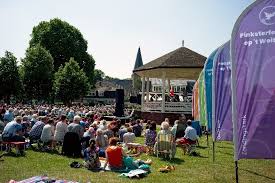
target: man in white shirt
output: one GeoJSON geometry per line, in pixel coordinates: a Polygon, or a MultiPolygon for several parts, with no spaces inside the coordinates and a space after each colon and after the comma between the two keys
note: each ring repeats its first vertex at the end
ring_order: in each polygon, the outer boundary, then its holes
{"type": "Polygon", "coordinates": [[[186,128],[184,137],[178,140],[177,141],[178,144],[182,145],[187,144],[192,145],[190,144],[195,144],[197,140],[198,137],[197,134],[196,130],[190,125],[192,125],[192,121],[190,120],[188,120],[187,123],[187,128],[186,128]]]}
{"type": "Polygon", "coordinates": [[[135,139],[135,134],[133,132],[132,128],[130,127],[127,128],[127,134],[126,132],[123,136],[123,142],[127,145],[129,143],[133,143],[135,139]]]}
{"type": "Polygon", "coordinates": [[[187,123],[187,129],[186,127],[184,138],[189,139],[189,140],[194,141],[196,142],[197,138],[197,133],[195,129],[191,126],[192,124],[191,120],[188,120],[187,123]]]}

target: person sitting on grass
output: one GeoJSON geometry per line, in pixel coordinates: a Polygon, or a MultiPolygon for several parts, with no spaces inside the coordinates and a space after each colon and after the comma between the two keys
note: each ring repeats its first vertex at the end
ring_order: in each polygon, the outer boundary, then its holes
{"type": "Polygon", "coordinates": [[[43,128],[40,140],[42,141],[44,145],[49,145],[51,150],[52,149],[53,149],[55,145],[54,140],[54,123],[53,119],[49,119],[47,123],[43,128]]]}
{"type": "Polygon", "coordinates": [[[152,164],[152,160],[150,159],[146,159],[148,160],[144,161],[140,159],[134,160],[134,158],[130,156],[125,156],[124,158],[123,156],[123,162],[125,169],[126,167],[126,171],[128,171],[138,169],[142,169],[146,171],[150,171],[150,166],[147,166],[152,164]]]}
{"type": "Polygon", "coordinates": [[[198,138],[196,130],[191,126],[193,121],[189,120],[188,119],[187,124],[188,125],[185,131],[185,136],[183,138],[179,139],[176,141],[178,145],[180,145],[183,149],[185,155],[186,153],[186,152],[190,155],[198,156],[196,155],[198,155],[194,150],[196,149],[191,145],[195,145],[197,142],[197,138],[198,138]]]}
{"type": "Polygon", "coordinates": [[[138,169],[141,165],[146,164],[150,165],[152,162],[149,158],[147,161],[143,161],[139,159],[138,160],[134,160],[131,156],[129,156],[123,151],[122,147],[121,147],[117,145],[118,139],[114,137],[113,137],[109,139],[109,146],[106,150],[106,161],[104,165],[104,171],[106,168],[108,164],[109,166],[109,168],[113,171],[122,171],[127,169],[131,170],[138,169]]]}
{"type": "Polygon", "coordinates": [[[37,114],[33,114],[30,120],[31,124],[31,126],[35,126],[34,125],[37,121],[38,115],[37,114]]]}
{"type": "Polygon", "coordinates": [[[129,143],[133,143],[135,139],[135,134],[133,133],[133,129],[130,127],[127,128],[127,134],[126,132],[123,136],[123,141],[125,144],[126,145],[129,143]]]}
{"type": "Polygon", "coordinates": [[[55,141],[61,143],[62,145],[64,138],[64,137],[67,131],[67,124],[66,117],[65,115],[61,115],[60,121],[56,124],[56,127],[54,137],[55,141]]]}
{"type": "Polygon", "coordinates": [[[123,162],[123,157],[128,155],[123,151],[122,147],[121,147],[117,145],[118,139],[114,137],[113,137],[109,139],[109,145],[105,152],[106,158],[106,163],[104,165],[104,169],[106,168],[107,164],[109,165],[110,169],[115,171],[124,169],[123,162]]]}
{"type": "MultiPolygon", "coordinates": [[[[17,116],[14,121],[9,122],[5,127],[2,134],[2,140],[5,142],[25,142],[25,138],[23,137],[22,128],[21,121],[22,123],[22,118],[21,116],[17,116]]],[[[24,154],[23,148],[24,150],[24,145],[23,145],[19,147],[19,150],[20,154],[24,154]]]]}
{"type": "Polygon", "coordinates": [[[95,132],[93,127],[89,127],[88,130],[85,131],[83,136],[82,143],[82,147],[86,148],[90,145],[89,144],[90,139],[95,139],[95,132]]]}
{"type": "Polygon", "coordinates": [[[107,125],[107,130],[104,131],[104,136],[105,134],[108,138],[109,139],[112,137],[114,137],[114,133],[112,129],[114,127],[114,123],[112,122],[107,125]]]}
{"type": "Polygon", "coordinates": [[[119,135],[120,142],[123,142],[123,137],[126,132],[127,134],[127,129],[129,126],[129,124],[127,123],[123,125],[122,125],[119,130],[118,133],[118,137],[119,135]]]}
{"type": "Polygon", "coordinates": [[[13,121],[14,120],[14,116],[15,116],[13,112],[13,109],[11,108],[10,107],[8,111],[6,111],[5,115],[4,113],[4,118],[3,119],[6,124],[9,122],[13,121]]]}
{"type": "Polygon", "coordinates": [[[181,115],[183,116],[180,116],[178,121],[177,122],[176,130],[174,131],[176,131],[175,135],[175,139],[181,138],[184,137],[186,128],[187,126],[186,122],[186,118],[185,115],[181,115]]]}
{"type": "Polygon", "coordinates": [[[133,126],[133,133],[134,133],[136,137],[140,137],[142,133],[143,128],[141,124],[140,125],[140,120],[136,120],[136,124],[134,125],[133,126]]]}
{"type": "Polygon", "coordinates": [[[175,120],[173,127],[172,126],[171,131],[174,137],[176,137],[177,125],[178,127],[179,120],[175,120]]]}
{"type": "Polygon", "coordinates": [[[98,128],[99,129],[104,131],[107,130],[108,126],[107,128],[107,124],[106,120],[102,120],[101,122],[100,120],[100,124],[98,128]]]}
{"type": "Polygon", "coordinates": [[[174,137],[170,129],[168,128],[170,127],[168,122],[165,121],[161,123],[161,129],[158,133],[156,138],[156,142],[154,146],[154,151],[156,155],[158,152],[159,151],[164,151],[171,150],[171,154],[172,158],[174,158],[176,153],[176,146],[174,137]],[[169,140],[170,142],[166,141],[169,140]],[[169,143],[171,144],[166,144],[169,143]]]}
{"type": "Polygon", "coordinates": [[[47,123],[47,117],[43,116],[41,117],[39,117],[38,121],[33,125],[29,133],[30,143],[31,144],[35,141],[40,140],[41,134],[42,134],[43,126],[44,128],[46,121],[47,123]]]}
{"type": "Polygon", "coordinates": [[[177,140],[177,143],[181,145],[189,144],[192,145],[190,144],[195,144],[197,142],[197,138],[198,138],[196,130],[190,125],[192,125],[192,121],[190,120],[188,120],[187,123],[187,127],[185,131],[185,134],[183,138],[177,140]]]}
{"type": "Polygon", "coordinates": [[[155,122],[151,122],[151,124],[150,124],[148,129],[146,129],[145,134],[145,145],[149,146],[149,148],[153,148],[156,141],[156,135],[157,137],[156,128],[156,124],[155,122]]]}
{"type": "Polygon", "coordinates": [[[73,117],[73,122],[68,125],[67,128],[68,132],[72,132],[77,134],[80,140],[82,139],[84,132],[84,128],[79,124],[81,119],[81,117],[77,115],[73,117]]]}
{"type": "Polygon", "coordinates": [[[20,141],[24,142],[25,140],[24,136],[23,138],[22,128],[21,121],[22,123],[22,118],[23,117],[17,116],[14,121],[9,122],[5,127],[2,134],[2,138],[4,142],[16,142],[20,141]]]}
{"type": "Polygon", "coordinates": [[[100,129],[99,128],[96,132],[96,137],[95,139],[97,147],[99,147],[99,156],[101,157],[105,157],[105,151],[108,146],[108,139],[107,135],[104,135],[103,131],[100,129]]]}
{"type": "Polygon", "coordinates": [[[100,148],[96,147],[96,143],[94,139],[91,139],[89,142],[89,147],[84,150],[84,161],[85,159],[84,167],[85,167],[90,170],[99,170],[101,163],[100,165],[99,156],[99,149],[100,148]]]}

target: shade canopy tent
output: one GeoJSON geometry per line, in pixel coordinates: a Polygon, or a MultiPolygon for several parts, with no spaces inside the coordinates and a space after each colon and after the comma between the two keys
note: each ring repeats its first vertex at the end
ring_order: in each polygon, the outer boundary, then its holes
{"type": "Polygon", "coordinates": [[[177,49],[154,60],[140,67],[136,68],[133,72],[137,74],[142,77],[158,78],[162,78],[164,74],[166,79],[182,79],[197,80],[199,75],[201,71],[204,66],[204,63],[206,59],[207,58],[185,47],[181,47],[177,49]]]}
{"type": "MultiPolygon", "coordinates": [[[[164,99],[166,94],[165,93],[170,90],[170,80],[197,80],[202,69],[203,69],[206,58],[203,56],[183,46],[158,58],[140,67],[134,69],[134,73],[138,75],[142,78],[142,98],[141,103],[143,112],[147,110],[146,109],[150,108],[150,103],[152,108],[161,107],[161,112],[167,112],[172,110],[180,112],[184,112],[187,108],[184,103],[180,104],[178,103],[174,105],[170,102],[169,104],[163,99],[161,103],[157,103],[149,102],[149,97],[145,98],[145,92],[148,97],[149,95],[149,82],[150,78],[161,78],[162,80],[162,97],[160,98],[164,99]],[[145,78],[146,82],[147,86],[145,87],[145,78]],[[146,89],[146,93],[144,90],[146,89]]],[[[192,108],[190,103],[190,113],[192,108]]]]}

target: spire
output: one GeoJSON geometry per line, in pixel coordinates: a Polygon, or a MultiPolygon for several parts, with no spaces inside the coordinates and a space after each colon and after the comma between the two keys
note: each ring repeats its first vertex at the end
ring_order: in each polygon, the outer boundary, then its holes
{"type": "Polygon", "coordinates": [[[136,59],[134,69],[135,69],[143,65],[143,63],[141,53],[140,48],[139,46],[136,59]]]}

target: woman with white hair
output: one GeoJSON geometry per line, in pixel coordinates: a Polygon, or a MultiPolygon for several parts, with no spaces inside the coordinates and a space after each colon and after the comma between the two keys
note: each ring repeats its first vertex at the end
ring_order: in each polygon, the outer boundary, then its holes
{"type": "Polygon", "coordinates": [[[174,137],[170,129],[170,126],[168,122],[166,121],[165,121],[161,123],[161,129],[158,133],[156,138],[156,142],[154,148],[154,152],[157,153],[159,152],[157,151],[170,150],[173,152],[171,154],[173,159],[176,153],[176,146],[174,137]],[[172,143],[170,144],[167,147],[167,143],[172,143]],[[166,149],[169,148],[170,148],[171,146],[171,149],[166,149]],[[168,139],[169,141],[166,140],[168,139]],[[165,147],[162,147],[163,146],[165,147]]]}
{"type": "Polygon", "coordinates": [[[99,129],[103,130],[103,131],[107,130],[107,124],[106,120],[102,120],[101,119],[100,124],[98,128],[99,129]]]}
{"type": "Polygon", "coordinates": [[[165,121],[161,123],[161,131],[168,132],[169,130],[170,125],[169,124],[167,121],[165,121]]]}
{"type": "Polygon", "coordinates": [[[67,128],[68,130],[68,132],[73,132],[78,134],[80,140],[83,136],[84,132],[84,131],[83,127],[79,124],[81,119],[81,117],[77,115],[75,117],[74,115],[73,123],[69,124],[67,128]]]}
{"type": "Polygon", "coordinates": [[[99,128],[96,132],[96,139],[95,137],[96,144],[99,148],[99,156],[101,157],[105,157],[105,151],[108,146],[108,139],[107,135],[104,135],[104,132],[100,129],[99,128]]]}
{"type": "Polygon", "coordinates": [[[37,114],[33,114],[31,120],[30,119],[31,125],[32,127],[37,121],[38,115],[37,114]]]}

